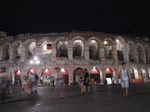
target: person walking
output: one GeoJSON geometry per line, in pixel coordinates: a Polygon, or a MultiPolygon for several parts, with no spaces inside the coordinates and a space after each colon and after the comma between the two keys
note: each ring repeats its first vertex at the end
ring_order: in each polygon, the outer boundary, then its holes
{"type": "Polygon", "coordinates": [[[22,93],[23,95],[26,89],[27,89],[28,83],[28,79],[26,75],[25,74],[22,78],[22,82],[21,80],[22,86],[22,93]]]}
{"type": "Polygon", "coordinates": [[[90,93],[90,89],[89,80],[89,74],[87,70],[88,69],[85,69],[84,78],[84,83],[83,81],[84,89],[84,93],[86,93],[86,89],[88,89],[88,93],[90,93]]]}
{"type": "Polygon", "coordinates": [[[6,93],[8,93],[12,94],[12,75],[13,74],[9,73],[7,75],[7,82],[6,89],[6,93]]]}
{"type": "Polygon", "coordinates": [[[79,86],[81,89],[81,93],[84,93],[84,89],[83,82],[84,82],[83,79],[82,74],[79,79],[79,86]]]}
{"type": "Polygon", "coordinates": [[[32,88],[31,93],[35,92],[36,94],[37,92],[37,84],[38,80],[36,79],[36,75],[33,73],[32,72],[29,76],[29,81],[30,79],[29,83],[30,81],[32,88]]]}
{"type": "Polygon", "coordinates": [[[0,68],[0,104],[4,103],[6,99],[6,90],[7,80],[7,76],[6,69],[7,68],[4,67],[0,68]]]}
{"type": "Polygon", "coordinates": [[[56,81],[56,85],[55,88],[57,91],[58,89],[60,94],[59,98],[63,98],[63,86],[62,88],[64,81],[64,80],[63,76],[60,71],[60,68],[58,67],[55,68],[56,72],[56,79],[55,77],[56,81]]]}
{"type": "Polygon", "coordinates": [[[119,73],[121,77],[121,84],[123,91],[124,98],[125,96],[127,99],[128,95],[129,81],[129,76],[127,72],[126,66],[126,62],[124,62],[122,63],[122,67],[119,72],[119,73]]]}

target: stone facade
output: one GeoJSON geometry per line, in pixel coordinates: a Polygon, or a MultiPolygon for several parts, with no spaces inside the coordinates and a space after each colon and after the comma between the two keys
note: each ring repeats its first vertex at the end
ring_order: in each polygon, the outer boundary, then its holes
{"type": "Polygon", "coordinates": [[[150,44],[149,42],[130,37],[122,36],[115,34],[110,34],[95,32],[69,32],[67,33],[60,33],[38,34],[23,34],[13,37],[6,37],[0,39],[0,66],[6,67],[9,71],[13,73],[15,79],[15,70],[20,70],[22,76],[28,73],[28,71],[32,69],[37,72],[38,75],[41,76],[44,69],[48,69],[50,71],[49,75],[55,76],[54,67],[58,66],[65,69],[68,74],[68,84],[70,84],[71,80],[76,80],[74,77],[76,69],[83,69],[87,68],[92,75],[91,70],[95,67],[98,72],[100,81],[97,82],[103,82],[106,77],[106,72],[107,68],[110,68],[112,72],[112,76],[107,77],[114,77],[118,83],[118,71],[120,67],[122,62],[127,62],[129,74],[132,79],[137,79],[141,78],[145,80],[150,78],[150,44]],[[30,64],[30,60],[35,56],[39,57],[40,64],[36,65],[30,64]]]}

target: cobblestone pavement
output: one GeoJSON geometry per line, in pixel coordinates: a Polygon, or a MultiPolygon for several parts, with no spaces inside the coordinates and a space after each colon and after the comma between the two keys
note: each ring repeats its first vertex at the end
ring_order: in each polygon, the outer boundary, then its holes
{"type": "Polygon", "coordinates": [[[53,87],[38,87],[38,93],[28,94],[21,94],[21,87],[17,86],[13,86],[13,94],[11,95],[7,95],[7,99],[6,103],[2,104],[0,104],[0,112],[150,112],[150,83],[146,83],[148,84],[130,84],[129,94],[129,98],[128,99],[124,98],[122,94],[122,90],[120,85],[97,85],[91,86],[91,93],[89,94],[83,94],[85,95],[80,94],[80,88],[77,86],[65,86],[64,89],[64,99],[58,99],[58,94],[53,87]]]}

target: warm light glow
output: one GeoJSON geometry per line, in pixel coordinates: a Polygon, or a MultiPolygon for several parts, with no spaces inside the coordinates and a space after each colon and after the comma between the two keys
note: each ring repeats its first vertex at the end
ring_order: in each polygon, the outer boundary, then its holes
{"type": "Polygon", "coordinates": [[[30,64],[33,64],[35,62],[32,60],[30,60],[30,64]]]}
{"type": "Polygon", "coordinates": [[[104,45],[108,44],[108,42],[106,41],[104,41],[104,45]]]}
{"type": "Polygon", "coordinates": [[[30,72],[34,72],[32,68],[30,71],[30,72]]]}
{"type": "Polygon", "coordinates": [[[48,72],[50,70],[46,69],[45,68],[45,72],[48,72]]]}
{"type": "Polygon", "coordinates": [[[116,43],[119,43],[119,40],[117,38],[116,43]]]}
{"type": "Polygon", "coordinates": [[[43,48],[45,52],[47,49],[47,45],[45,44],[43,48]]]}
{"type": "Polygon", "coordinates": [[[19,69],[17,72],[19,75],[21,73],[19,69]]]}
{"type": "Polygon", "coordinates": [[[65,72],[65,69],[63,68],[61,68],[61,72],[65,72]]]}
{"type": "Polygon", "coordinates": [[[97,42],[95,40],[91,40],[92,44],[93,43],[97,42]]]}
{"type": "Polygon", "coordinates": [[[33,58],[35,61],[38,60],[38,57],[34,56],[34,58],[33,58]]]}
{"type": "Polygon", "coordinates": [[[107,68],[106,71],[110,70],[111,69],[107,68]]]}

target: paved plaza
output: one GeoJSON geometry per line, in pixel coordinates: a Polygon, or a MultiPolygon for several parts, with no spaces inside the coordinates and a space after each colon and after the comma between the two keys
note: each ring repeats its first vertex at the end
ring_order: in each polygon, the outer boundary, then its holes
{"type": "Polygon", "coordinates": [[[65,86],[64,89],[64,99],[58,99],[58,94],[53,87],[46,86],[42,87],[38,87],[38,93],[30,94],[21,94],[21,87],[19,86],[13,86],[13,94],[11,95],[7,95],[7,99],[6,103],[2,104],[0,104],[0,112],[150,112],[150,83],[145,83],[147,84],[130,84],[129,94],[129,98],[124,98],[122,94],[122,91],[120,85],[97,85],[91,86],[91,93],[89,94],[83,94],[85,95],[80,94],[80,88],[77,86],[65,86]]]}

